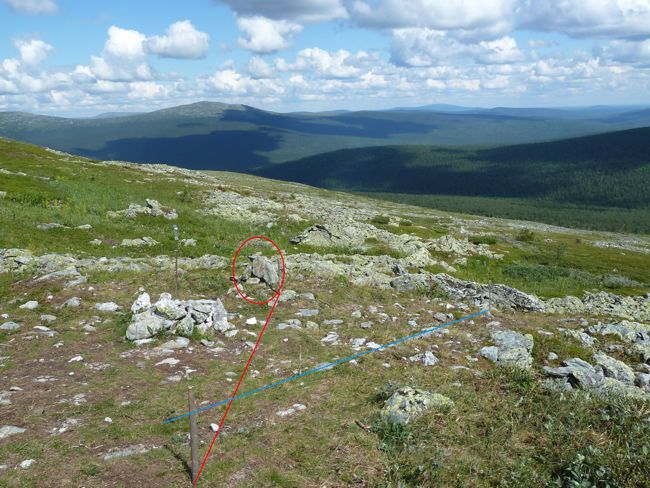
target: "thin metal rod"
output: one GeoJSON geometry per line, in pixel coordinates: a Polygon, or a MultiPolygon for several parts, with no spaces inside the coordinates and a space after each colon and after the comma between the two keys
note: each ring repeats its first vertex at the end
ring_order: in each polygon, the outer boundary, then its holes
{"type": "MultiPolygon", "coordinates": [[[[190,423],[190,438],[191,462],[192,480],[196,479],[199,469],[200,464],[198,450],[197,412],[189,415],[190,423]]],[[[196,407],[193,394],[192,387],[188,387],[188,402],[189,412],[194,412],[196,407]]]]}

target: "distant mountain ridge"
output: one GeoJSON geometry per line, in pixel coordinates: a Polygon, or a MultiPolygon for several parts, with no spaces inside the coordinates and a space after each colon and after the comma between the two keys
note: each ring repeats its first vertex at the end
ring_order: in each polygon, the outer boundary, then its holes
{"type": "Polygon", "coordinates": [[[561,111],[554,109],[477,109],[473,112],[447,112],[431,110],[409,110],[308,113],[280,113],[267,111],[244,105],[231,105],[218,102],[199,102],[146,113],[81,119],[36,115],[23,112],[0,112],[0,135],[19,140],[99,159],[119,159],[147,163],[161,162],[196,169],[219,169],[245,171],[271,164],[290,161],[334,150],[384,145],[438,145],[459,146],[489,144],[512,144],[544,141],[650,125],[650,110],[595,111],[585,108],[585,113],[561,111]]]}

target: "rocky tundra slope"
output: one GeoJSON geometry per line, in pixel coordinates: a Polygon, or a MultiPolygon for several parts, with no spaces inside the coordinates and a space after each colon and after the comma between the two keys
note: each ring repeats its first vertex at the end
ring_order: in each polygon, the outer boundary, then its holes
{"type": "MultiPolygon", "coordinates": [[[[241,391],[246,391],[485,309],[488,313],[234,403],[201,482],[206,486],[606,486],[647,486],[650,465],[650,238],[590,232],[531,223],[449,214],[236,174],[195,172],[167,166],[95,161],[0,139],[0,486],[189,486],[187,420],[162,425],[162,420],[186,412],[188,385],[202,406],[229,397],[269,312],[269,305],[249,305],[234,289],[230,269],[235,250],[248,236],[265,235],[278,244],[285,258],[286,277],[277,306],[241,391]]],[[[242,289],[278,289],[282,268],[264,249],[246,248],[235,267],[242,289]]],[[[199,414],[200,451],[206,451],[220,408],[199,414]]]]}

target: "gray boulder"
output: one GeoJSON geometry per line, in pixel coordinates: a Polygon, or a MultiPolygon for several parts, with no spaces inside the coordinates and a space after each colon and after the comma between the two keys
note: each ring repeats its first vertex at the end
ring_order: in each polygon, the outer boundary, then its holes
{"type": "Polygon", "coordinates": [[[410,387],[404,387],[397,390],[385,403],[380,413],[381,418],[388,422],[401,425],[405,425],[416,419],[425,411],[429,409],[447,410],[453,407],[453,402],[448,398],[437,393],[433,393],[423,390],[410,387]]]}
{"type": "Polygon", "coordinates": [[[562,367],[555,368],[544,366],[543,369],[547,375],[557,378],[566,378],[574,388],[591,389],[600,387],[603,383],[604,376],[601,372],[585,361],[579,358],[573,358],[562,362],[562,367]]]}
{"type": "Polygon", "coordinates": [[[256,278],[275,289],[281,283],[281,272],[277,263],[274,263],[263,255],[256,255],[251,257],[250,258],[251,262],[246,268],[243,273],[239,278],[238,281],[245,282],[254,278],[256,278]]]}
{"type": "Polygon", "coordinates": [[[626,384],[633,385],[635,381],[635,375],[633,370],[628,365],[621,361],[611,357],[602,352],[598,352],[593,356],[596,363],[602,370],[605,377],[613,378],[626,384]]]}
{"type": "Polygon", "coordinates": [[[0,330],[3,331],[14,331],[20,329],[21,325],[18,323],[11,321],[7,322],[6,322],[1,325],[0,326],[0,330]]]}
{"type": "Polygon", "coordinates": [[[154,336],[163,331],[168,330],[172,327],[173,323],[172,321],[155,314],[153,310],[151,309],[134,315],[131,323],[128,327],[126,333],[126,339],[133,340],[146,339],[154,336]]]}
{"type": "Polygon", "coordinates": [[[523,335],[517,332],[505,330],[493,331],[491,335],[492,340],[497,344],[496,347],[485,347],[481,349],[481,355],[487,359],[492,361],[500,365],[515,366],[520,368],[527,369],[532,366],[533,360],[531,354],[533,346],[533,337],[529,334],[523,335]]]}

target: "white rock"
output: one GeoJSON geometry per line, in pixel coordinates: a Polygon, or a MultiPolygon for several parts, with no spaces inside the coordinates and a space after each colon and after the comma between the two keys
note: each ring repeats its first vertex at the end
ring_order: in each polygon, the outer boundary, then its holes
{"type": "Polygon", "coordinates": [[[246,320],[246,325],[256,325],[257,323],[257,319],[254,317],[252,317],[246,320]]]}
{"type": "Polygon", "coordinates": [[[155,364],[158,366],[159,365],[170,365],[172,366],[177,364],[178,362],[179,364],[179,360],[174,358],[167,358],[155,364]]]}
{"type": "Polygon", "coordinates": [[[0,330],[7,331],[13,331],[17,330],[22,326],[18,323],[14,322],[9,321],[11,322],[6,322],[1,325],[0,326],[0,330]]]}
{"type": "Polygon", "coordinates": [[[56,316],[47,314],[44,314],[40,316],[40,320],[44,322],[52,322],[56,320],[57,318],[56,316]]]}
{"type": "Polygon", "coordinates": [[[95,304],[95,308],[99,311],[106,312],[110,312],[110,313],[118,311],[121,307],[115,303],[113,302],[107,302],[103,303],[99,303],[95,304]]]}
{"type": "Polygon", "coordinates": [[[67,362],[70,363],[83,361],[83,356],[79,355],[73,357],[67,362]]]}
{"type": "Polygon", "coordinates": [[[219,429],[219,428],[218,424],[214,423],[211,423],[210,425],[210,429],[214,432],[216,433],[219,429]]]}
{"type": "Polygon", "coordinates": [[[24,428],[6,425],[0,428],[0,439],[4,439],[10,436],[26,432],[24,428]]]}
{"type": "Polygon", "coordinates": [[[30,459],[22,461],[19,465],[21,469],[22,468],[25,469],[31,466],[35,461],[36,460],[30,459]]]}
{"type": "Polygon", "coordinates": [[[19,307],[20,309],[33,310],[37,308],[38,308],[39,304],[37,301],[32,300],[25,303],[19,307]]]}
{"type": "Polygon", "coordinates": [[[112,424],[113,421],[112,420],[110,417],[105,417],[104,422],[109,423],[107,424],[112,424]]]}
{"type": "Polygon", "coordinates": [[[81,304],[82,302],[80,298],[76,297],[72,297],[65,302],[59,307],[62,308],[78,308],[81,304]]]}
{"type": "Polygon", "coordinates": [[[134,314],[139,313],[151,308],[151,302],[150,297],[148,293],[145,292],[138,296],[138,297],[132,305],[131,310],[134,314]]]}
{"type": "Polygon", "coordinates": [[[366,347],[370,349],[376,349],[382,347],[381,345],[375,342],[371,341],[367,343],[366,342],[366,347]]]}

